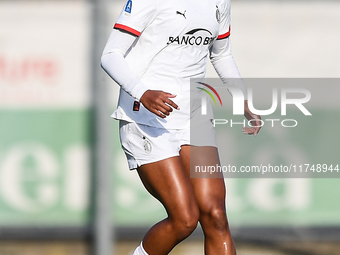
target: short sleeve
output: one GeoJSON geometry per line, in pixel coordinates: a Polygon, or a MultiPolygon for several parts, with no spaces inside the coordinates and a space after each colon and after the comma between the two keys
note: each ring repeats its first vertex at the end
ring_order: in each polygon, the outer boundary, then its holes
{"type": "Polygon", "coordinates": [[[223,2],[222,8],[220,15],[220,21],[219,34],[217,38],[217,40],[219,40],[227,38],[230,36],[230,27],[231,29],[230,22],[230,0],[226,0],[224,1],[223,2]]]}
{"type": "Polygon", "coordinates": [[[115,29],[123,30],[136,36],[139,36],[142,32],[152,21],[155,18],[158,7],[158,0],[127,0],[126,4],[125,4],[121,13],[114,26],[115,29]]]}

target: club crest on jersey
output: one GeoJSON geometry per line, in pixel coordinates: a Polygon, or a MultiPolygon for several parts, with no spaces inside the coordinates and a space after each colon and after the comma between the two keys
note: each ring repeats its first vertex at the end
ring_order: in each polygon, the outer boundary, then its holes
{"type": "Polygon", "coordinates": [[[220,12],[218,7],[216,4],[216,9],[217,7],[216,12],[216,19],[219,24],[221,20],[220,12]]]}
{"type": "Polygon", "coordinates": [[[131,14],[132,6],[132,0],[128,0],[128,1],[125,7],[124,12],[126,13],[123,13],[127,16],[129,16],[131,14]]]}
{"type": "Polygon", "coordinates": [[[143,140],[144,140],[143,144],[144,150],[147,154],[150,154],[152,150],[151,142],[144,136],[143,135],[143,140]]]}

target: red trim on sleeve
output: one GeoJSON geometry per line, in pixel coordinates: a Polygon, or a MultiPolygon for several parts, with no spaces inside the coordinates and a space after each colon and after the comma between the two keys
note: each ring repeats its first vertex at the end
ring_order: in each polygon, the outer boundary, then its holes
{"type": "Polygon", "coordinates": [[[229,27],[229,31],[226,33],[218,36],[217,39],[218,40],[226,38],[230,36],[230,25],[229,27]]]}
{"type": "Polygon", "coordinates": [[[138,31],[127,26],[121,24],[117,24],[117,22],[114,26],[114,28],[123,30],[137,36],[140,36],[141,32],[138,31]]]}

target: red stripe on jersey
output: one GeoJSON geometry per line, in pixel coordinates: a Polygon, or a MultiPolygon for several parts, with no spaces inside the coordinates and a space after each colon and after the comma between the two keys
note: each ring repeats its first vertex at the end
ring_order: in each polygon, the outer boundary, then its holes
{"type": "Polygon", "coordinates": [[[226,33],[218,36],[217,39],[218,40],[226,38],[230,36],[230,25],[229,27],[229,31],[226,33]]]}
{"type": "Polygon", "coordinates": [[[137,36],[140,36],[141,32],[138,31],[127,26],[121,24],[117,24],[117,22],[114,26],[114,28],[123,30],[137,36]]]}

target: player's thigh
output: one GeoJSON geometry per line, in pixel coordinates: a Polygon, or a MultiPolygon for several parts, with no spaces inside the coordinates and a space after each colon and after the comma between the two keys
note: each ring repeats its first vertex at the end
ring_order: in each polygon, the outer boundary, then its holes
{"type": "Polygon", "coordinates": [[[217,148],[213,146],[198,146],[182,145],[179,153],[183,165],[188,175],[193,179],[211,178],[212,179],[216,178],[217,179],[223,179],[223,173],[217,169],[219,165],[220,167],[220,162],[217,148]]]}
{"type": "Polygon", "coordinates": [[[156,162],[142,165],[137,170],[140,177],[146,189],[163,204],[170,217],[176,217],[176,215],[188,217],[190,216],[196,218],[198,217],[198,207],[195,194],[189,177],[185,170],[185,169],[179,156],[173,157],[156,162]]]}
{"type": "MultiPolygon", "coordinates": [[[[194,191],[200,211],[205,214],[210,214],[225,212],[225,194],[226,192],[225,185],[222,173],[202,173],[200,174],[195,174],[195,178],[191,178],[190,180],[193,187],[194,191]]],[[[195,168],[195,166],[215,166],[220,164],[219,159],[217,148],[209,146],[204,147],[186,146],[182,146],[180,153],[181,159],[188,175],[190,175],[190,166],[192,172],[195,168]]]]}

